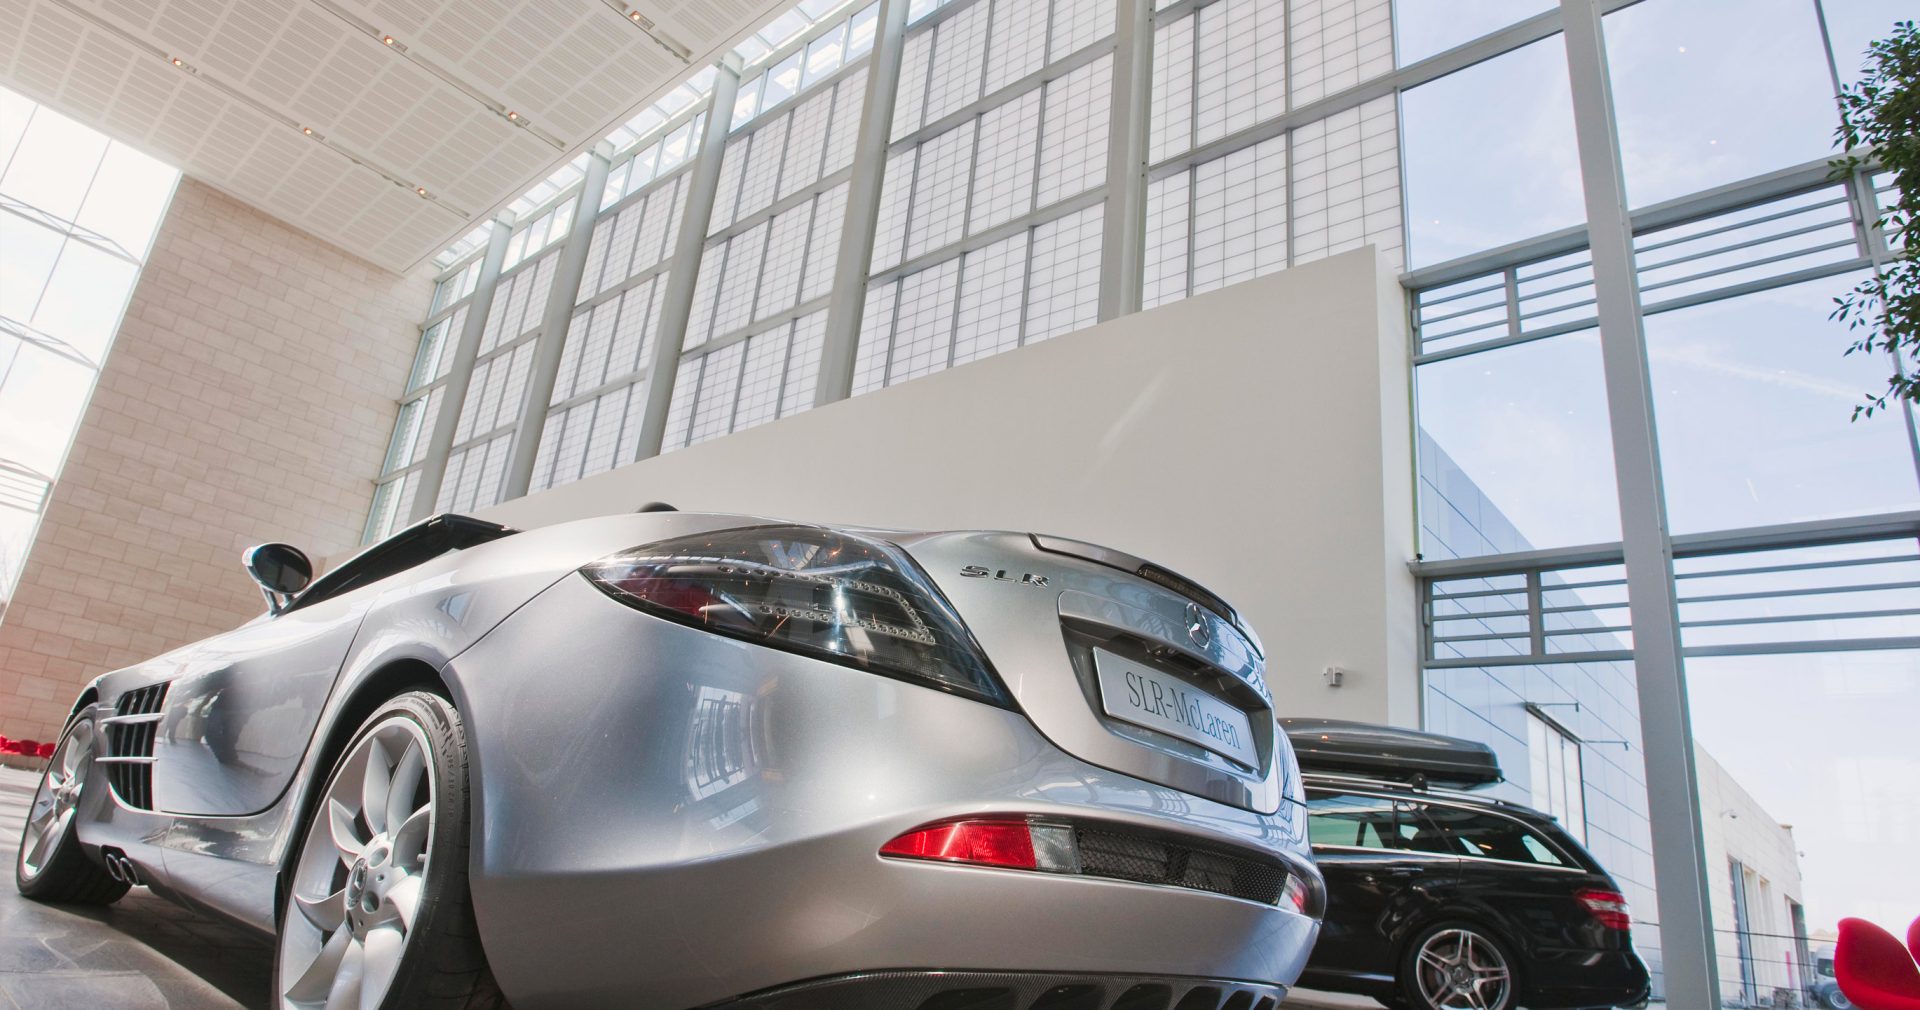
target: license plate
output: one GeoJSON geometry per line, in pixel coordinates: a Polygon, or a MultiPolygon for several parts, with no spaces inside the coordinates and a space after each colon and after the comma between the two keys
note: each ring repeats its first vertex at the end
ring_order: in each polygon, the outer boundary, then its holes
{"type": "Polygon", "coordinates": [[[1215,696],[1181,680],[1105,650],[1094,649],[1094,658],[1104,709],[1111,717],[1173,736],[1225,756],[1251,768],[1259,765],[1250,721],[1243,712],[1215,696]]]}

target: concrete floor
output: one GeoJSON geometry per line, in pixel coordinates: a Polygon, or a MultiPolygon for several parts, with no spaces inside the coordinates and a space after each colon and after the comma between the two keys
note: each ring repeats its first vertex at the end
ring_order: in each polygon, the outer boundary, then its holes
{"type": "MultiPolygon", "coordinates": [[[[118,902],[103,909],[43,905],[21,898],[9,879],[0,880],[0,1010],[224,1010],[264,1008],[270,1005],[272,944],[251,932],[190,912],[136,887],[118,902]]],[[[38,774],[0,767],[0,848],[10,872],[38,774]]],[[[1290,1010],[1379,1009],[1372,1000],[1301,993],[1286,1003],[1290,1010]]]]}

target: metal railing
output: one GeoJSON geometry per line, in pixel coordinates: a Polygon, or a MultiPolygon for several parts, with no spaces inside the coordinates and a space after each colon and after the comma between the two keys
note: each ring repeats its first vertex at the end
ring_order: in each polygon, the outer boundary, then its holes
{"type": "MultiPolygon", "coordinates": [[[[1644,312],[1650,314],[1866,268],[1873,264],[1873,236],[1858,209],[1875,205],[1871,182],[1862,173],[1836,180],[1827,161],[1812,162],[1643,209],[1632,214],[1636,265],[1644,312]]],[[[1409,291],[1416,365],[1593,328],[1595,296],[1587,229],[1580,226],[1405,274],[1401,283],[1409,291]]]]}
{"type": "MultiPolygon", "coordinates": [[[[1811,522],[1673,537],[1674,572],[1684,656],[1696,657],[1920,648],[1920,511],[1863,518],[1811,522]]],[[[1421,587],[1423,658],[1428,669],[1632,660],[1631,635],[1621,544],[1609,544],[1413,564],[1421,587]]]]}

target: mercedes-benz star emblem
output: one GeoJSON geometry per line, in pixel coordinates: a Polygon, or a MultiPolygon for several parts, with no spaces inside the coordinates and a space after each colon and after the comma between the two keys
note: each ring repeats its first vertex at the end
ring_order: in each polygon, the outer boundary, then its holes
{"type": "Polygon", "coordinates": [[[1211,640],[1211,630],[1204,611],[1197,604],[1189,603],[1186,609],[1187,623],[1187,633],[1194,644],[1202,648],[1209,647],[1211,640]]]}

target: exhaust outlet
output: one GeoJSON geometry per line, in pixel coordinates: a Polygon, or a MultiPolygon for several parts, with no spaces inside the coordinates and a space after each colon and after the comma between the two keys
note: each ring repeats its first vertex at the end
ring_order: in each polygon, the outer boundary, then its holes
{"type": "Polygon", "coordinates": [[[142,884],[137,866],[120,850],[108,847],[102,849],[102,860],[107,873],[113,880],[133,886],[142,884]]]}

